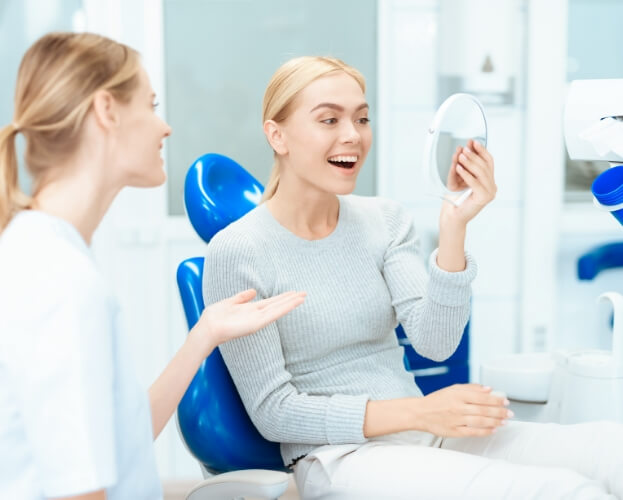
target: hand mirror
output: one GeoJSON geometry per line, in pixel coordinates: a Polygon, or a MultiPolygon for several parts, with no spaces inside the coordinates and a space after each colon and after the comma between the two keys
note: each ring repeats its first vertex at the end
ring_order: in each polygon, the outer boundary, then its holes
{"type": "Polygon", "coordinates": [[[428,130],[425,148],[424,167],[428,172],[435,194],[457,206],[470,196],[472,191],[456,172],[451,160],[458,146],[466,146],[469,139],[477,141],[486,147],[487,143],[487,126],[486,119],[482,105],[474,96],[464,93],[456,93],[447,98],[438,109],[428,130]]]}

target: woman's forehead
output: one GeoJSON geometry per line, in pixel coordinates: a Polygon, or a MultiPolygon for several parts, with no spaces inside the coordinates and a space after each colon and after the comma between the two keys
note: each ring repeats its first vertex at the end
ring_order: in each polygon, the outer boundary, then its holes
{"type": "Polygon", "coordinates": [[[365,96],[358,82],[351,76],[344,72],[339,72],[318,78],[305,87],[299,95],[298,104],[310,111],[324,107],[345,108],[357,108],[366,107],[365,96]]]}

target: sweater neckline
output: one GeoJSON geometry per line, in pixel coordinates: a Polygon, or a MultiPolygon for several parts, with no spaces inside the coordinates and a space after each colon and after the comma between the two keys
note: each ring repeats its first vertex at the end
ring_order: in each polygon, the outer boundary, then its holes
{"type": "Polygon", "coordinates": [[[295,234],[277,221],[264,203],[257,207],[267,221],[271,228],[279,234],[279,237],[284,238],[295,244],[312,247],[322,246],[330,243],[334,240],[340,237],[340,235],[344,230],[344,221],[347,211],[345,198],[337,196],[339,204],[338,218],[336,226],[330,234],[322,238],[310,240],[301,237],[295,234]]]}

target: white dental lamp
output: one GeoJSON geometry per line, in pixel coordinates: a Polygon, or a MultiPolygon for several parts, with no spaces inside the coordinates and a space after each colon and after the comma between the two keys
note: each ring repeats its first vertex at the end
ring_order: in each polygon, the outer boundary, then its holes
{"type": "Polygon", "coordinates": [[[573,160],[607,161],[615,165],[623,164],[623,79],[597,79],[595,80],[576,80],[571,82],[568,90],[564,114],[564,131],[565,141],[569,156],[573,160]]]}

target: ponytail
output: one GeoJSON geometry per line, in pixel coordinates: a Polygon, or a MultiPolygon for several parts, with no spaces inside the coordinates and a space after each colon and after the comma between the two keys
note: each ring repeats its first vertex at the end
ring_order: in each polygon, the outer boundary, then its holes
{"type": "Polygon", "coordinates": [[[31,198],[22,192],[19,187],[18,180],[18,168],[15,141],[19,128],[12,124],[0,129],[0,233],[4,230],[14,215],[19,211],[29,207],[31,203],[31,198]]]}

